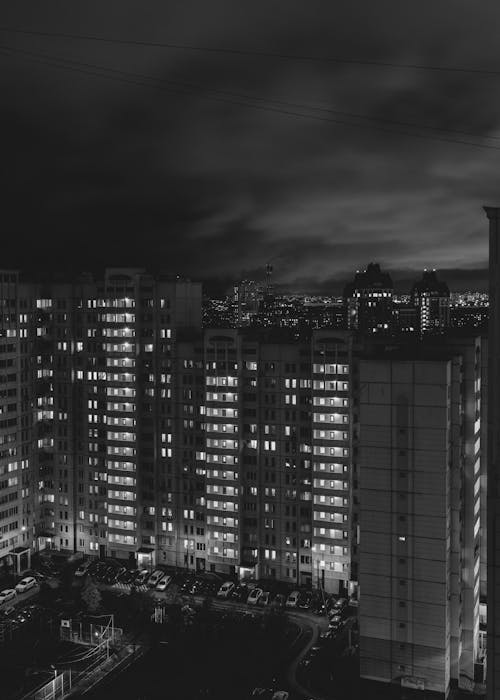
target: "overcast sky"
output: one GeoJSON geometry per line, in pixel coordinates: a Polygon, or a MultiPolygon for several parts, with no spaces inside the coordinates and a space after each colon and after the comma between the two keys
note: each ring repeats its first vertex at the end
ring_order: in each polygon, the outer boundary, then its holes
{"type": "Polygon", "coordinates": [[[444,0],[432,3],[367,2],[201,0],[74,2],[14,2],[3,8],[0,25],[38,32],[66,33],[205,48],[240,49],[249,54],[102,42],[1,31],[0,49],[1,125],[2,267],[89,268],[101,265],[155,265],[193,278],[259,276],[272,260],[275,281],[292,287],[332,289],[370,261],[378,261],[398,280],[410,279],[424,267],[436,267],[452,289],[486,286],[487,223],[482,204],[500,205],[500,7],[499,3],[444,0]],[[460,71],[421,70],[410,65],[499,71],[498,76],[460,71]],[[81,64],[113,68],[112,79],[99,77],[103,70],[81,64]],[[439,139],[489,144],[489,150],[439,139]],[[65,69],[46,64],[64,58],[65,69]],[[420,131],[394,122],[431,127],[420,131]],[[408,67],[377,66],[372,63],[404,64],[408,67]],[[288,55],[281,58],[257,53],[288,55]]]}

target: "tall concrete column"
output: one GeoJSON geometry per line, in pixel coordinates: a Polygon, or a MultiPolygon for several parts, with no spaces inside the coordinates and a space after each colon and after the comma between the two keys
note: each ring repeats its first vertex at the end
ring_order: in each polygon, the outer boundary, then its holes
{"type": "Polygon", "coordinates": [[[500,207],[484,207],[489,223],[489,354],[488,377],[487,501],[487,700],[498,700],[500,696],[500,207]]]}

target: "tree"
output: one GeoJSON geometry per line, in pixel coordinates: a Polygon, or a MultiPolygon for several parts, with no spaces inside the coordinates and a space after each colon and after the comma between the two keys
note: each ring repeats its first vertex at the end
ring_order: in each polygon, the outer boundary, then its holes
{"type": "Polygon", "coordinates": [[[87,577],[87,580],[82,590],[81,595],[82,601],[86,604],[87,608],[90,613],[95,613],[100,607],[102,598],[99,590],[96,584],[91,577],[87,577]]]}

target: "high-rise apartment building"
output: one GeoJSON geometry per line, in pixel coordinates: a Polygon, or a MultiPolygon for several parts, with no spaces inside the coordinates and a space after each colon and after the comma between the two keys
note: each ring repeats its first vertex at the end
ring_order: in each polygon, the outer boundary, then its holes
{"type": "Polygon", "coordinates": [[[450,292],[447,284],[439,280],[435,270],[424,270],[421,280],[417,281],[413,286],[411,293],[412,303],[417,312],[418,322],[418,328],[421,333],[436,332],[443,332],[450,326],[450,292]]]}
{"type": "MultiPolygon", "coordinates": [[[[26,569],[29,565],[33,541],[33,532],[36,514],[35,499],[36,482],[32,444],[32,421],[37,410],[32,401],[32,364],[35,359],[27,335],[27,300],[20,291],[17,272],[0,270],[0,562],[11,564],[19,571],[26,569]]],[[[36,367],[33,372],[39,373],[36,367]]]]}
{"type": "Polygon", "coordinates": [[[470,689],[483,681],[484,655],[479,627],[481,506],[481,344],[479,339],[449,339],[443,348],[398,349],[362,359],[360,363],[359,516],[360,659],[362,678],[437,692],[446,699],[453,679],[461,687],[470,689]]]}
{"type": "Polygon", "coordinates": [[[234,286],[233,300],[235,317],[234,322],[237,327],[242,327],[250,325],[252,321],[262,310],[267,291],[266,283],[245,280],[234,286]]]}
{"type": "MultiPolygon", "coordinates": [[[[71,284],[43,285],[16,281],[2,291],[6,332],[16,330],[12,356],[5,355],[7,363],[2,374],[8,393],[12,382],[18,382],[17,431],[13,427],[10,451],[20,469],[26,464],[26,478],[13,473],[6,497],[14,490],[14,475],[20,502],[11,505],[30,517],[18,518],[19,532],[16,544],[28,543],[38,549],[49,547],[92,554],[128,556],[149,561],[167,556],[161,535],[179,495],[171,486],[178,466],[173,463],[172,439],[178,388],[175,381],[176,345],[179,335],[192,328],[201,329],[201,286],[177,279],[154,278],[139,270],[111,270],[100,281],[86,276],[71,284]],[[19,363],[17,375],[10,370],[19,363]]],[[[12,459],[5,470],[16,467],[12,459]]]]}
{"type": "Polygon", "coordinates": [[[3,325],[4,455],[0,518],[6,528],[1,554],[27,558],[29,551],[50,548],[89,555],[128,558],[149,566],[157,563],[257,577],[271,577],[299,585],[321,585],[330,592],[354,590],[356,521],[354,499],[352,334],[344,331],[317,330],[298,342],[291,332],[271,332],[261,329],[201,329],[201,286],[178,279],[149,275],[139,269],[108,269],[101,280],[87,275],[71,283],[42,284],[20,281],[16,273],[2,272],[3,325]]]}
{"type": "Polygon", "coordinates": [[[355,536],[355,515],[353,511],[352,388],[352,336],[347,333],[314,332],[308,342],[296,343],[282,337],[271,338],[260,332],[206,330],[204,340],[204,376],[206,386],[203,409],[205,417],[205,451],[201,456],[205,462],[206,516],[206,568],[260,578],[274,578],[299,585],[319,585],[332,592],[353,590],[352,554],[355,536]]]}
{"type": "MultiPolygon", "coordinates": [[[[485,576],[480,562],[483,543],[485,478],[481,458],[481,381],[486,377],[482,342],[467,335],[415,343],[405,350],[388,343],[384,325],[392,308],[391,282],[384,275],[368,296],[354,297],[361,331],[322,328],[297,335],[292,328],[201,328],[201,285],[136,269],[108,269],[102,278],[83,276],[74,282],[46,284],[23,281],[13,271],[0,272],[1,327],[0,394],[0,561],[12,562],[20,571],[28,567],[30,552],[46,548],[133,560],[141,565],[161,564],[323,588],[330,593],[350,594],[360,590],[361,674],[367,678],[436,690],[445,696],[453,679],[463,686],[481,680],[483,637],[479,629],[479,599],[485,576]]],[[[488,567],[494,559],[489,541],[488,567]]]]}
{"type": "Polygon", "coordinates": [[[488,605],[487,620],[487,688],[488,700],[495,700],[500,694],[500,394],[499,390],[500,382],[500,208],[492,207],[484,207],[489,221],[489,303],[490,309],[488,354],[489,358],[488,369],[488,446],[487,489],[487,601],[488,605]]]}
{"type": "Polygon", "coordinates": [[[353,281],[344,288],[344,299],[346,307],[347,323],[347,328],[355,330],[365,334],[379,333],[386,334],[392,330],[393,322],[393,283],[389,274],[382,271],[379,264],[371,262],[363,272],[357,272],[353,281]]]}

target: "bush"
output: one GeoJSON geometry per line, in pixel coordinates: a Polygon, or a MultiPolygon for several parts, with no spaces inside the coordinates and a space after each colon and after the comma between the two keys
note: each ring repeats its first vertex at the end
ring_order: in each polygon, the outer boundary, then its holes
{"type": "Polygon", "coordinates": [[[99,609],[101,605],[102,597],[100,592],[96,584],[92,578],[88,577],[86,582],[81,592],[81,598],[90,613],[94,613],[99,609]]]}

